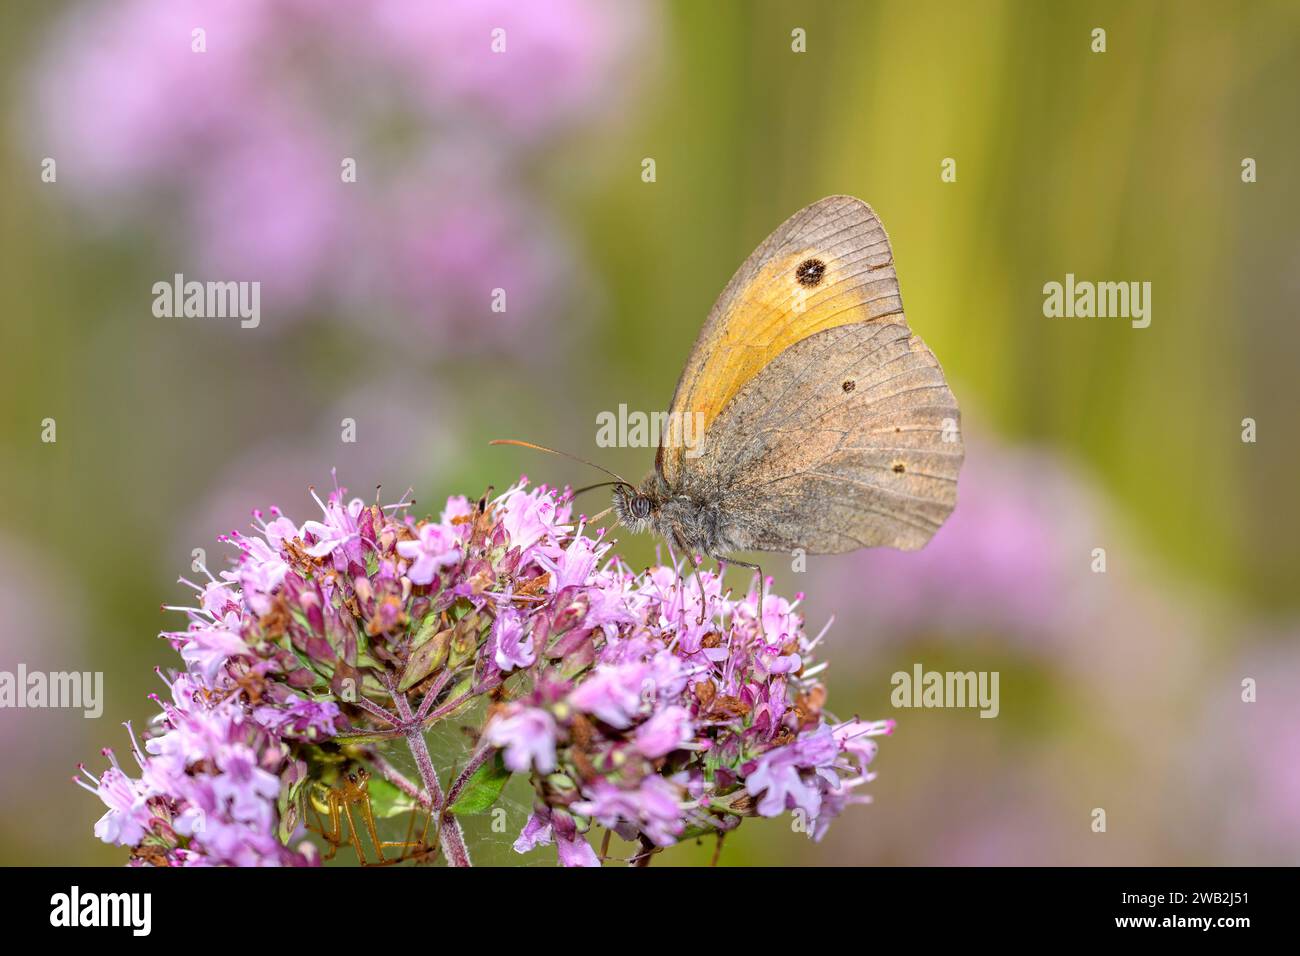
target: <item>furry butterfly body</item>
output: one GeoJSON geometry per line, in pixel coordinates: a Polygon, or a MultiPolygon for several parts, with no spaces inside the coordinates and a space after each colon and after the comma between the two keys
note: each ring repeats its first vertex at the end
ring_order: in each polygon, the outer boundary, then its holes
{"type": "Polygon", "coordinates": [[[934,354],[907,327],[888,237],[869,205],[853,197],[832,195],[799,211],[769,236],[737,271],[711,310],[678,383],[668,417],[669,422],[699,421],[704,427],[689,455],[681,434],[670,429],[661,441],[654,470],[638,488],[618,484],[612,504],[620,522],[634,531],[653,530],[683,550],[743,564],[729,555],[747,550],[838,553],[876,545],[912,550],[927,543],[955,506],[957,477],[963,458],[958,407],[934,354]]]}

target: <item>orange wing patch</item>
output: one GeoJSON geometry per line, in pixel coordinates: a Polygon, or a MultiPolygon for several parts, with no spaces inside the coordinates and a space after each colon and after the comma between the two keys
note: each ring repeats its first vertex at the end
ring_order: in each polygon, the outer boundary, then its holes
{"type": "Polygon", "coordinates": [[[824,330],[893,315],[895,323],[902,322],[902,306],[888,237],[870,206],[854,197],[832,196],[806,207],[781,225],[740,267],[716,302],[692,350],[673,397],[667,431],[657,457],[657,467],[670,486],[677,486],[687,439],[698,441],[729,401],[754,376],[791,345],[824,330]]]}

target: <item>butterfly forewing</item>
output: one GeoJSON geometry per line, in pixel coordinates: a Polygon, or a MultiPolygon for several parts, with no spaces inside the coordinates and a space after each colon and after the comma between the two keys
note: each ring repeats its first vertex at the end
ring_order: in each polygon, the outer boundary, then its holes
{"type": "Polygon", "coordinates": [[[714,305],[698,337],[679,380],[670,409],[669,426],[658,454],[657,467],[669,486],[676,486],[688,448],[684,436],[707,431],[729,401],[772,360],[798,341],[830,328],[901,313],[902,309],[888,236],[868,205],[852,196],[832,196],[806,207],[777,228],[739,268],[714,305]]]}
{"type": "Polygon", "coordinates": [[[831,554],[875,545],[909,549],[924,546],[955,506],[957,477],[963,457],[957,405],[932,352],[907,328],[888,240],[872,209],[856,198],[836,196],[808,206],[777,229],[741,267],[714,306],[678,384],[669,425],[693,414],[703,421],[702,441],[693,447],[666,439],[657,459],[660,473],[672,491],[718,505],[725,547],[738,550],[804,550],[831,554]]]}

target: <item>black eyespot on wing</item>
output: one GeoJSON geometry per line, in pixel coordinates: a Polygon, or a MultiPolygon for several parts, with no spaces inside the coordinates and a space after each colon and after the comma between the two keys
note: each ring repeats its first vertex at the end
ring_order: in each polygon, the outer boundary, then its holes
{"type": "Polygon", "coordinates": [[[856,387],[856,382],[853,380],[845,380],[842,385],[842,390],[846,393],[852,392],[856,387]]]}
{"type": "Polygon", "coordinates": [[[809,288],[815,287],[821,283],[825,275],[826,267],[822,260],[814,258],[809,258],[800,263],[795,272],[796,280],[802,285],[809,288]]]}
{"type": "Polygon", "coordinates": [[[892,469],[895,473],[905,473],[905,464],[901,461],[893,464],[892,469]]]}

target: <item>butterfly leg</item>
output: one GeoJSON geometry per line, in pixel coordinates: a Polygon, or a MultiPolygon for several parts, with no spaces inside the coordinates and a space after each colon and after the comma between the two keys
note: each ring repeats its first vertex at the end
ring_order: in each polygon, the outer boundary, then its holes
{"type": "Polygon", "coordinates": [[[706,616],[707,602],[704,588],[699,571],[698,563],[694,568],[695,581],[700,597],[700,609],[697,621],[697,625],[703,625],[706,616]]]}
{"type": "Polygon", "coordinates": [[[759,577],[760,589],[758,604],[758,608],[760,627],[762,627],[764,601],[765,597],[765,576],[760,565],[724,556],[715,558],[719,563],[720,568],[719,572],[721,575],[721,563],[725,563],[756,571],[759,577]]]}

